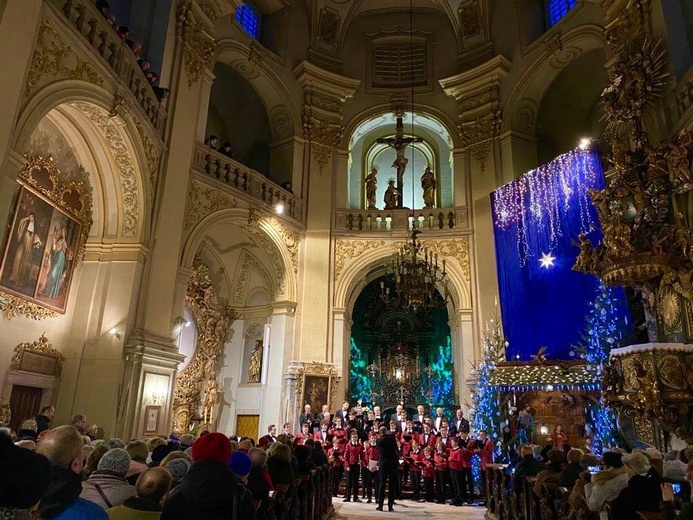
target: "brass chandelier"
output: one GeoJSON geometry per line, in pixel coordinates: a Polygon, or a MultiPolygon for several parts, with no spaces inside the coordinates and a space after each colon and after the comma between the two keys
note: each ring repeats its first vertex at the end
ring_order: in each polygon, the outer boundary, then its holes
{"type": "Polygon", "coordinates": [[[442,267],[438,261],[438,255],[422,245],[417,236],[421,231],[414,228],[411,233],[411,242],[406,242],[392,257],[391,268],[395,285],[394,293],[381,280],[381,298],[389,308],[400,308],[406,311],[422,309],[426,310],[445,307],[448,302],[446,259],[442,259],[442,267]],[[444,286],[443,294],[438,293],[436,286],[444,286]]]}

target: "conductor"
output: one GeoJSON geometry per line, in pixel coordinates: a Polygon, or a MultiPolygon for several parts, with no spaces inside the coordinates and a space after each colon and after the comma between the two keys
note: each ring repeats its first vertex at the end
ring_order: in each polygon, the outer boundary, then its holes
{"type": "Polygon", "coordinates": [[[377,441],[376,448],[379,452],[378,497],[378,511],[383,511],[383,508],[386,482],[389,482],[388,501],[388,511],[394,511],[393,507],[397,490],[397,484],[398,475],[397,470],[399,463],[399,454],[396,437],[394,433],[389,431],[385,427],[381,427],[379,431],[381,436],[377,441]]]}

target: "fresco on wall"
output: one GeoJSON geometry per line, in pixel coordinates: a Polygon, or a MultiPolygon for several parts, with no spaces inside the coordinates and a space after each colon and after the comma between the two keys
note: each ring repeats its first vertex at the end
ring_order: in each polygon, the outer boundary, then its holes
{"type": "Polygon", "coordinates": [[[61,173],[61,180],[65,182],[72,180],[82,179],[84,175],[84,171],[83,167],[79,162],[70,144],[66,138],[52,121],[45,116],[39,123],[31,135],[22,153],[27,156],[42,156],[46,157],[50,154],[56,167],[61,173]]]}

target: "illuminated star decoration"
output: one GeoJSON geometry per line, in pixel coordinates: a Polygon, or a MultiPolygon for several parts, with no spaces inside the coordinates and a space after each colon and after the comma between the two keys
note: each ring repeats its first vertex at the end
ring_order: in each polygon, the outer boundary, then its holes
{"type": "Polygon", "coordinates": [[[550,252],[548,253],[543,253],[543,254],[539,261],[541,266],[542,267],[546,269],[547,269],[554,266],[554,262],[556,259],[550,252]]]}

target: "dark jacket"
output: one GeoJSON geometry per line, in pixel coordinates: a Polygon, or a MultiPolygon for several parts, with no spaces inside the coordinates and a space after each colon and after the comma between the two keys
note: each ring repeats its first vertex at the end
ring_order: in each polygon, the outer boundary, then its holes
{"type": "Polygon", "coordinates": [[[157,520],[160,518],[162,509],[160,504],[148,499],[136,497],[133,496],[127,499],[123,504],[107,510],[109,520],[157,520]]]}
{"type": "Polygon", "coordinates": [[[580,473],[582,473],[583,469],[579,462],[572,462],[566,466],[561,475],[558,485],[561,487],[572,488],[579,477],[580,473]]]}
{"type": "Polygon", "coordinates": [[[252,494],[241,484],[229,466],[218,461],[209,459],[195,462],[188,471],[173,495],[169,499],[161,516],[161,520],[186,520],[190,519],[221,520],[256,520],[257,516],[252,500],[252,494]]]}
{"type": "Polygon", "coordinates": [[[251,470],[247,478],[247,489],[252,493],[253,499],[260,500],[264,500],[268,498],[270,489],[270,485],[265,477],[264,468],[255,466],[251,470]]]}
{"type": "Polygon", "coordinates": [[[662,511],[664,515],[664,520],[693,520],[693,503],[687,502],[683,504],[682,508],[678,514],[674,508],[674,502],[662,502],[662,511]]]}
{"type": "Polygon", "coordinates": [[[16,441],[26,440],[30,440],[36,442],[37,440],[38,434],[36,431],[29,429],[22,429],[17,432],[16,441]]]}
{"type": "Polygon", "coordinates": [[[377,440],[376,448],[379,453],[379,466],[384,468],[397,467],[399,464],[399,452],[397,446],[397,440],[395,436],[389,433],[377,440]]]}
{"type": "Polygon", "coordinates": [[[294,475],[291,463],[286,462],[275,457],[270,456],[267,461],[267,467],[274,485],[292,485],[294,482],[294,475]]]}
{"type": "Polygon", "coordinates": [[[662,496],[661,491],[661,478],[654,468],[651,468],[647,475],[636,475],[630,478],[627,486],[611,504],[611,512],[613,520],[629,520],[637,518],[636,511],[659,511],[662,496]]]}
{"type": "Polygon", "coordinates": [[[537,475],[542,471],[546,469],[546,465],[541,461],[536,460],[532,455],[525,455],[520,462],[518,462],[515,468],[515,472],[513,478],[513,488],[517,494],[521,494],[523,489],[523,478],[537,475]]]}
{"type": "Polygon", "coordinates": [[[40,503],[39,510],[42,519],[71,520],[107,520],[108,516],[102,508],[95,504],[79,497],[82,490],[81,476],[66,468],[54,467],[52,482],[40,503]]]}
{"type": "Polygon", "coordinates": [[[39,435],[42,431],[50,429],[50,425],[51,419],[50,420],[47,416],[40,414],[36,416],[37,430],[37,432],[39,435]]]}

